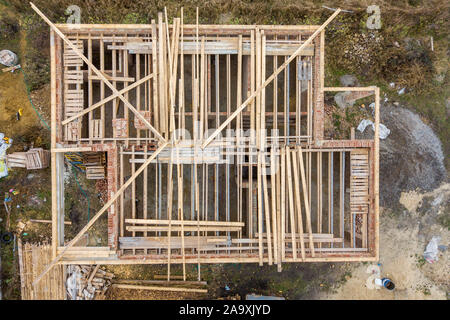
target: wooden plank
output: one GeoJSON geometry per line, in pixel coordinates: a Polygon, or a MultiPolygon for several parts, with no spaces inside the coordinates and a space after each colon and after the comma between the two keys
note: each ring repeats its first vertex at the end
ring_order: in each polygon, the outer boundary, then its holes
{"type": "MultiPolygon", "coordinates": [[[[131,213],[132,219],[136,219],[136,201],[133,199],[136,199],[136,183],[134,179],[133,182],[131,184],[131,193],[132,193],[130,201],[131,203],[131,213]]],[[[133,162],[131,165],[131,175],[133,176],[136,171],[135,163],[133,162]]],[[[134,144],[132,147],[132,153],[133,151],[132,158],[133,160],[135,157],[135,152],[134,154],[135,148],[134,144]]],[[[132,236],[136,236],[135,232],[132,232],[132,236]]]]}
{"type": "MultiPolygon", "coordinates": [[[[252,238],[254,233],[253,220],[253,170],[254,156],[249,156],[249,164],[248,168],[249,176],[249,184],[248,201],[249,209],[248,207],[249,227],[249,237],[252,238]]],[[[251,48],[250,65],[250,69],[248,91],[248,95],[250,95],[254,92],[255,84],[255,35],[255,31],[252,29],[250,37],[251,48]]],[[[250,107],[250,143],[249,147],[253,147],[255,144],[255,102],[252,100],[250,107]]],[[[253,148],[250,149],[253,151],[253,148]]]]}
{"type": "MultiPolygon", "coordinates": [[[[129,280],[129,279],[114,280],[114,283],[121,284],[129,284],[133,283],[146,284],[168,284],[166,285],[175,284],[196,285],[202,286],[206,286],[208,282],[204,281],[190,281],[172,280],[174,276],[173,274],[170,281],[169,282],[165,280],[147,280],[133,279],[129,280]]],[[[165,279],[165,275],[163,276],[164,278],[162,279],[165,279]]]]}
{"type": "Polygon", "coordinates": [[[165,89],[164,53],[164,41],[165,43],[163,24],[162,13],[158,13],[158,61],[158,77],[159,99],[160,121],[160,130],[164,136],[165,135],[166,129],[166,125],[165,116],[166,112],[165,89]]]}
{"type": "Polygon", "coordinates": [[[125,230],[132,231],[156,231],[169,232],[169,230],[176,232],[180,232],[183,226],[185,232],[201,231],[205,231],[232,232],[236,232],[242,229],[240,227],[218,226],[200,226],[202,227],[194,226],[184,226],[182,225],[174,227],[170,225],[168,226],[127,226],[125,230]]]}
{"type": "Polygon", "coordinates": [[[276,165],[275,153],[275,149],[271,147],[270,155],[271,181],[271,202],[272,224],[273,239],[274,257],[274,264],[278,264],[278,243],[277,220],[277,212],[276,200],[277,196],[276,195],[277,192],[276,187],[276,171],[279,169],[276,165]]]}
{"type": "MultiPolygon", "coordinates": [[[[174,225],[196,226],[198,225],[203,226],[207,226],[240,227],[244,227],[245,223],[241,222],[213,221],[206,221],[198,220],[200,221],[186,220],[173,220],[170,222],[174,225]]],[[[163,220],[141,219],[125,219],[125,223],[135,224],[139,224],[162,225],[168,225],[170,220],[163,220]]]]}
{"type": "MultiPolygon", "coordinates": [[[[124,217],[125,219],[124,212],[124,196],[123,192],[120,196],[120,202],[119,200],[120,206],[120,218],[119,216],[120,222],[119,221],[120,228],[120,236],[124,237],[124,217]]],[[[120,149],[120,170],[119,168],[120,176],[120,187],[122,187],[124,183],[125,179],[124,174],[124,160],[123,151],[123,147],[121,144],[120,149]]]]}
{"type": "Polygon", "coordinates": [[[375,230],[374,241],[374,254],[377,261],[379,258],[379,136],[380,114],[379,110],[380,106],[380,90],[377,86],[375,89],[375,116],[374,114],[375,121],[374,144],[374,207],[374,221],[373,226],[375,230]]]}
{"type": "MultiPolygon", "coordinates": [[[[55,32],[51,29],[50,34],[50,63],[51,81],[50,85],[51,89],[51,150],[56,149],[57,135],[56,121],[57,97],[56,65],[55,32]]],[[[51,193],[52,208],[52,257],[55,258],[58,244],[58,200],[57,196],[58,190],[57,164],[56,153],[51,152],[51,186],[52,194],[51,193]]]]}
{"type": "Polygon", "coordinates": [[[151,286],[141,286],[137,285],[119,284],[113,284],[112,287],[120,289],[144,290],[159,291],[164,291],[183,292],[202,293],[206,293],[209,291],[206,289],[184,288],[178,287],[173,287],[151,286]]]}
{"type": "Polygon", "coordinates": [[[316,153],[317,157],[317,210],[317,232],[320,233],[322,232],[322,152],[320,151],[316,153]]]}
{"type": "Polygon", "coordinates": [[[159,81],[157,72],[158,68],[157,61],[158,57],[157,54],[158,38],[157,40],[158,35],[156,31],[156,24],[154,19],[151,20],[152,39],[152,43],[155,43],[155,45],[152,49],[152,56],[151,54],[152,62],[152,68],[154,76],[153,79],[153,103],[154,123],[156,130],[161,130],[159,122],[160,119],[159,114],[159,98],[158,96],[159,92],[158,87],[159,81]]]}
{"type": "Polygon", "coordinates": [[[284,261],[285,257],[285,228],[286,222],[285,224],[286,204],[286,196],[285,192],[286,180],[286,150],[285,148],[281,148],[281,242],[281,260],[284,261]]]}
{"type": "Polygon", "coordinates": [[[299,159],[300,161],[300,170],[302,183],[304,198],[305,211],[306,215],[307,224],[310,240],[310,248],[312,255],[312,257],[315,257],[314,244],[313,245],[312,232],[311,219],[311,215],[308,197],[308,193],[306,183],[306,179],[305,175],[304,164],[301,145],[299,146],[297,150],[299,159]]]}
{"type": "Polygon", "coordinates": [[[264,168],[265,172],[261,173],[264,175],[262,177],[263,187],[264,207],[265,225],[266,232],[269,234],[267,246],[269,263],[267,264],[272,265],[273,263],[272,238],[271,232],[270,215],[271,210],[270,209],[269,201],[267,177],[267,168],[265,164],[264,157],[265,156],[261,155],[262,160],[262,167],[264,168]]]}
{"type": "Polygon", "coordinates": [[[292,177],[291,158],[290,154],[290,150],[288,146],[286,146],[286,161],[287,167],[286,165],[287,175],[288,193],[290,221],[290,225],[292,244],[293,256],[294,260],[297,259],[297,248],[295,239],[296,229],[295,218],[294,216],[295,212],[293,194],[292,177]]]}
{"type": "MultiPolygon", "coordinates": [[[[209,39],[205,36],[205,55],[237,55],[239,50],[237,38],[230,38],[220,37],[217,39],[209,39]]],[[[284,43],[268,41],[266,51],[266,56],[288,56],[294,53],[300,44],[302,43],[298,41],[291,41],[294,43],[284,43]]],[[[113,50],[127,50],[132,54],[148,54],[152,53],[153,47],[153,42],[133,42],[126,42],[122,45],[108,45],[108,49],[113,50]]],[[[183,50],[184,54],[196,54],[196,41],[186,40],[182,42],[186,49],[183,50]]],[[[312,43],[302,51],[301,56],[313,56],[315,47],[312,43]]],[[[251,46],[249,41],[244,41],[242,48],[242,55],[251,55],[251,46]]],[[[181,54],[181,49],[179,49],[178,54],[181,54]]]]}
{"type": "MultiPolygon", "coordinates": [[[[295,199],[297,211],[297,221],[299,230],[300,238],[303,238],[304,233],[303,232],[303,223],[301,205],[301,204],[299,179],[297,179],[300,177],[298,169],[298,165],[297,152],[295,151],[293,152],[292,153],[292,162],[294,178],[295,195],[295,199]]],[[[305,249],[303,241],[301,243],[300,241],[302,258],[304,261],[306,257],[305,254],[305,249]]]]}
{"type": "MultiPolygon", "coordinates": [[[[147,219],[148,215],[148,169],[147,166],[144,170],[143,185],[143,219],[147,219]]],[[[144,154],[147,154],[147,145],[145,145],[144,148],[144,154]]],[[[144,232],[144,236],[147,236],[147,232],[144,232]]]]}
{"type": "MultiPolygon", "coordinates": [[[[52,223],[52,220],[48,220],[36,219],[30,219],[29,222],[38,223],[52,223]]],[[[73,223],[70,221],[64,221],[64,224],[66,225],[70,225],[73,223]]]]}
{"type": "MultiPolygon", "coordinates": [[[[171,238],[171,247],[175,249],[184,248],[198,248],[206,246],[216,247],[214,246],[218,245],[227,245],[228,241],[227,237],[223,236],[209,236],[201,237],[199,244],[197,236],[176,236],[171,238]]],[[[154,249],[164,249],[168,248],[168,237],[120,237],[119,241],[121,249],[141,248],[154,249]]]]}

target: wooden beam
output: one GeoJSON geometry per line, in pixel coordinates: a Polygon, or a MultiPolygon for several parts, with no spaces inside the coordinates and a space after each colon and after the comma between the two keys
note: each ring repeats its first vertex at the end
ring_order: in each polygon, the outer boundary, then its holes
{"type": "Polygon", "coordinates": [[[314,245],[312,235],[311,216],[310,207],[308,198],[309,195],[307,190],[306,181],[302,151],[302,150],[301,146],[299,146],[297,151],[298,153],[300,164],[301,179],[303,188],[304,200],[307,224],[309,234],[310,244],[310,248],[312,255],[312,257],[315,257],[314,245]]]}
{"type": "Polygon", "coordinates": [[[376,89],[378,88],[374,86],[371,86],[367,87],[324,87],[323,90],[326,91],[334,92],[345,91],[363,91],[374,92],[375,94],[376,89]]]}
{"type": "Polygon", "coordinates": [[[281,148],[281,175],[280,179],[281,185],[281,236],[280,240],[281,246],[281,259],[280,264],[281,266],[281,261],[284,261],[285,257],[285,230],[286,222],[285,224],[286,206],[286,190],[285,192],[286,186],[286,150],[285,148],[281,148]]]}
{"type": "MultiPolygon", "coordinates": [[[[303,238],[304,235],[303,230],[303,223],[301,205],[300,189],[299,180],[298,161],[297,156],[297,152],[295,151],[293,152],[292,153],[292,159],[293,169],[294,179],[295,195],[295,199],[297,211],[297,222],[298,224],[300,237],[303,238]]],[[[301,246],[301,250],[302,258],[304,261],[306,257],[305,254],[305,249],[303,241],[301,241],[300,244],[301,246]]]]}
{"type": "Polygon", "coordinates": [[[374,206],[374,210],[375,208],[374,216],[375,242],[374,246],[375,250],[374,254],[377,261],[379,260],[379,136],[380,114],[380,91],[378,87],[375,90],[375,122],[374,145],[374,206]]]}
{"type": "Polygon", "coordinates": [[[120,289],[127,289],[142,290],[163,291],[183,292],[202,293],[208,293],[207,289],[185,288],[177,287],[173,287],[151,286],[141,286],[137,285],[121,284],[113,284],[112,287],[120,289]]]}
{"type": "Polygon", "coordinates": [[[291,161],[290,150],[288,146],[286,146],[286,159],[287,169],[286,167],[287,172],[288,194],[289,206],[290,222],[291,234],[292,244],[293,256],[294,260],[297,259],[297,248],[295,239],[296,235],[295,215],[295,211],[293,195],[292,174],[291,161]]]}
{"type": "MultiPolygon", "coordinates": [[[[52,223],[52,220],[48,220],[34,219],[30,219],[29,222],[38,223],[52,223]]],[[[64,224],[66,225],[70,225],[73,223],[70,221],[64,221],[64,224]]]]}
{"type": "MultiPolygon", "coordinates": [[[[51,149],[56,150],[57,136],[56,122],[57,94],[56,69],[56,51],[55,44],[56,38],[53,31],[51,31],[50,36],[51,80],[51,149]]],[[[51,183],[52,193],[51,197],[52,205],[52,258],[56,257],[58,242],[58,200],[57,196],[58,192],[57,175],[57,163],[56,154],[52,152],[51,155],[51,183]]]]}
{"type": "Polygon", "coordinates": [[[202,231],[235,232],[241,230],[241,227],[217,226],[187,226],[181,225],[173,227],[174,226],[167,226],[126,226],[127,231],[155,231],[168,232],[171,230],[175,232],[180,232],[184,227],[184,231],[189,232],[198,231],[196,230],[202,231]]]}
{"type": "MultiPolygon", "coordinates": [[[[174,225],[197,226],[198,223],[201,226],[214,226],[243,227],[246,225],[242,222],[238,222],[216,221],[199,221],[187,220],[181,221],[183,220],[173,220],[170,222],[174,225]]],[[[169,225],[169,220],[163,220],[141,219],[125,219],[126,223],[134,224],[165,225],[169,225]]]]}
{"type": "Polygon", "coordinates": [[[270,160],[271,186],[271,203],[272,223],[273,243],[274,253],[273,251],[274,259],[274,263],[278,265],[278,244],[277,221],[277,217],[276,194],[276,174],[277,166],[276,168],[275,149],[271,148],[270,156],[271,162],[270,160]]]}

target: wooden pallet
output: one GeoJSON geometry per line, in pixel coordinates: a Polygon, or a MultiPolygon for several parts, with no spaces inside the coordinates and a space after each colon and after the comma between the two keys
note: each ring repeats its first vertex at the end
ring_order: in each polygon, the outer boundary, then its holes
{"type": "Polygon", "coordinates": [[[105,177],[105,168],[102,166],[88,166],[90,167],[86,167],[86,178],[89,179],[97,180],[98,179],[104,179],[105,177]]]}
{"type": "Polygon", "coordinates": [[[41,148],[33,148],[26,152],[18,152],[7,155],[7,163],[8,167],[20,167],[25,168],[28,170],[48,168],[50,157],[50,152],[41,148]]]}
{"type": "MultiPolygon", "coordinates": [[[[83,71],[81,68],[84,62],[70,47],[65,44],[64,49],[64,106],[64,115],[65,119],[72,117],[82,111],[84,107],[84,99],[82,87],[83,83],[83,71]]],[[[65,137],[67,141],[78,141],[81,134],[81,119],[77,119],[65,126],[65,137]]],[[[81,52],[84,50],[83,41],[79,40],[71,40],[81,52]]]]}
{"type": "Polygon", "coordinates": [[[27,164],[26,157],[26,152],[14,152],[16,153],[8,154],[7,157],[7,166],[11,168],[14,167],[19,167],[26,168],[26,162],[27,164]]]}
{"type": "MultiPolygon", "coordinates": [[[[79,67],[83,66],[83,61],[65,42],[64,44],[64,67],[79,67]]],[[[72,40],[71,42],[81,51],[83,52],[84,47],[83,42],[82,40],[72,40]]]]}
{"type": "Polygon", "coordinates": [[[83,154],[83,165],[86,166],[96,166],[103,165],[104,163],[104,158],[102,154],[97,152],[87,152],[83,154]]]}
{"type": "Polygon", "coordinates": [[[351,172],[350,183],[350,206],[352,214],[367,214],[369,210],[369,157],[367,148],[360,150],[352,150],[350,156],[350,168],[351,172]]]}

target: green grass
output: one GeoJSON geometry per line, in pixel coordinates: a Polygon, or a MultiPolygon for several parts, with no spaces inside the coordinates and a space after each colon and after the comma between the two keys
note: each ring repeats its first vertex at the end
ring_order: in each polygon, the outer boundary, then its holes
{"type": "Polygon", "coordinates": [[[450,230],[450,212],[448,211],[447,211],[439,215],[437,219],[439,223],[440,224],[445,228],[447,228],[447,230],[450,230]]]}
{"type": "Polygon", "coordinates": [[[419,268],[423,267],[426,263],[426,262],[425,258],[421,255],[415,254],[416,260],[416,264],[418,268],[419,268]]]}

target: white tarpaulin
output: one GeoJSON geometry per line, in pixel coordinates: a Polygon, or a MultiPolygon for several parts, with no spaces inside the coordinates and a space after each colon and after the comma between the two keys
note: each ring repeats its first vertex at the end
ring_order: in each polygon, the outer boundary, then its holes
{"type": "MultiPolygon", "coordinates": [[[[373,130],[375,130],[375,126],[373,122],[371,120],[365,119],[361,121],[357,128],[360,132],[363,132],[366,128],[367,126],[371,126],[373,130]]],[[[390,133],[390,131],[385,125],[381,124],[379,126],[379,133],[380,139],[385,139],[390,133]]]]}
{"type": "Polygon", "coordinates": [[[6,163],[6,150],[10,147],[12,140],[10,140],[10,143],[6,143],[4,140],[4,134],[2,133],[0,133],[0,178],[6,177],[8,174],[8,169],[6,163]]]}
{"type": "Polygon", "coordinates": [[[429,243],[428,244],[425,251],[423,255],[427,262],[428,261],[429,263],[433,263],[437,261],[438,261],[438,248],[441,237],[437,236],[433,236],[429,243]]]}

